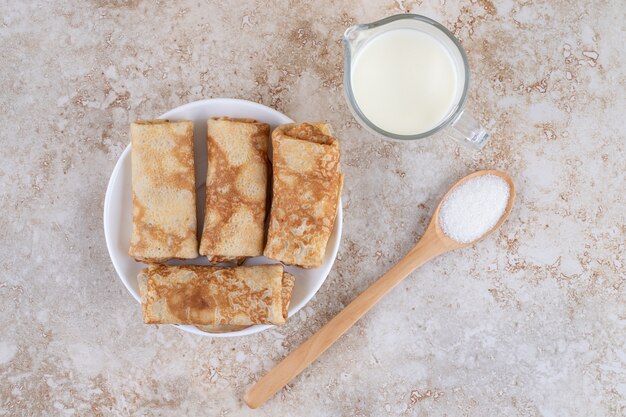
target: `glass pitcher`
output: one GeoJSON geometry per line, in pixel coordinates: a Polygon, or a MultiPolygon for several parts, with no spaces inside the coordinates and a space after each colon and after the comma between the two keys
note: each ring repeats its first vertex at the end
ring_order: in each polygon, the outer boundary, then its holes
{"type": "Polygon", "coordinates": [[[447,29],[437,22],[424,16],[413,14],[402,14],[388,17],[373,23],[356,25],[346,29],[343,40],[344,46],[344,89],[349,106],[356,119],[369,130],[386,138],[405,140],[413,140],[428,137],[439,131],[454,139],[479,150],[487,141],[490,135],[465,109],[470,76],[467,58],[465,52],[457,39],[447,29]],[[431,36],[447,51],[451,59],[455,70],[457,91],[452,105],[447,111],[444,118],[433,127],[425,131],[412,134],[397,134],[384,129],[372,122],[364,113],[357,102],[353,89],[353,73],[354,65],[364,47],[375,37],[398,29],[409,29],[418,31],[431,36]]]}

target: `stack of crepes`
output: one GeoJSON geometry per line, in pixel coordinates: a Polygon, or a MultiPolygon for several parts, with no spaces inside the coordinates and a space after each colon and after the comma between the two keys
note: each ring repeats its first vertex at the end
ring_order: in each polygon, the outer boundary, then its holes
{"type": "Polygon", "coordinates": [[[339,163],[339,145],[327,125],[318,123],[287,124],[277,127],[272,134],[273,161],[272,198],[268,198],[270,167],[268,156],[270,126],[251,119],[211,118],[207,122],[208,162],[204,225],[199,249],[196,234],[193,122],[146,121],[133,123],[131,127],[133,185],[133,227],[129,254],[136,259],[151,264],[138,275],[144,322],[149,323],[192,324],[208,332],[233,331],[255,324],[284,324],[295,278],[283,270],[282,264],[252,266],[167,266],[158,264],[170,259],[194,259],[201,253],[212,263],[229,262],[239,264],[247,258],[263,255],[284,264],[307,268],[319,267],[323,262],[327,244],[334,225],[343,179],[339,163]],[[265,218],[271,204],[269,226],[266,237],[265,218]]]}

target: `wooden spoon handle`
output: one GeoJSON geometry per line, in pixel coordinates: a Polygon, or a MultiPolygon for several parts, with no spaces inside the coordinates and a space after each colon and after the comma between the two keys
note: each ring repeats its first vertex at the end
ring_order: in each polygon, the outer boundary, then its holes
{"type": "Polygon", "coordinates": [[[250,408],[257,408],[265,402],[281,389],[332,345],[335,341],[349,329],[386,294],[414,270],[442,252],[441,248],[433,240],[425,237],[399,262],[361,294],[324,326],[299,347],[285,358],[267,374],[248,390],[244,397],[244,400],[250,408]]]}

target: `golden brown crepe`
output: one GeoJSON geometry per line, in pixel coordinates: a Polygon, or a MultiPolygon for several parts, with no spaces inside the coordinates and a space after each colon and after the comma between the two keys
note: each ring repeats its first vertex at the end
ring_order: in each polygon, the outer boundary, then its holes
{"type": "MultiPolygon", "coordinates": [[[[295,282],[295,277],[284,271],[282,281],[282,291],[283,315],[286,321],[288,315],[288,310],[295,282]]],[[[220,333],[240,331],[251,326],[252,325],[198,325],[197,328],[203,331],[211,333],[220,333]]]]}
{"type": "Polygon", "coordinates": [[[318,267],[322,264],[328,240],[334,226],[343,180],[339,162],[340,154],[338,140],[331,135],[329,126],[321,123],[282,124],[272,132],[273,160],[273,192],[267,242],[264,252],[266,257],[288,264],[308,268],[318,267]]]}
{"type": "Polygon", "coordinates": [[[207,326],[246,326],[254,324],[284,324],[287,319],[285,297],[289,301],[294,278],[284,274],[282,264],[269,265],[226,267],[196,266],[191,265],[179,266],[153,265],[141,271],[138,277],[144,323],[152,324],[186,324],[207,326]],[[284,294],[285,287],[290,294],[287,298],[284,294]]]}
{"type": "Polygon", "coordinates": [[[195,199],[194,154],[193,123],[189,121],[172,122],[165,120],[137,121],[131,124],[133,212],[133,222],[129,255],[138,261],[153,262],[162,262],[171,258],[191,259],[198,257],[198,246],[196,234],[197,225],[195,199]]]}
{"type": "Polygon", "coordinates": [[[241,261],[246,257],[259,256],[263,252],[268,176],[268,166],[267,151],[269,143],[270,125],[249,119],[211,118],[207,123],[208,163],[206,191],[205,219],[200,248],[200,254],[207,256],[210,262],[241,261]]]}

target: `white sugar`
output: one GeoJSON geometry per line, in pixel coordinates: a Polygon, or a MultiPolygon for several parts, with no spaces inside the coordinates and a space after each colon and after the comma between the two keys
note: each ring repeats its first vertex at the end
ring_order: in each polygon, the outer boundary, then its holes
{"type": "Polygon", "coordinates": [[[500,177],[495,175],[483,175],[470,179],[455,189],[444,201],[440,209],[439,222],[445,234],[452,239],[461,243],[468,243],[481,237],[496,225],[506,210],[510,191],[508,183],[500,177]]]}

